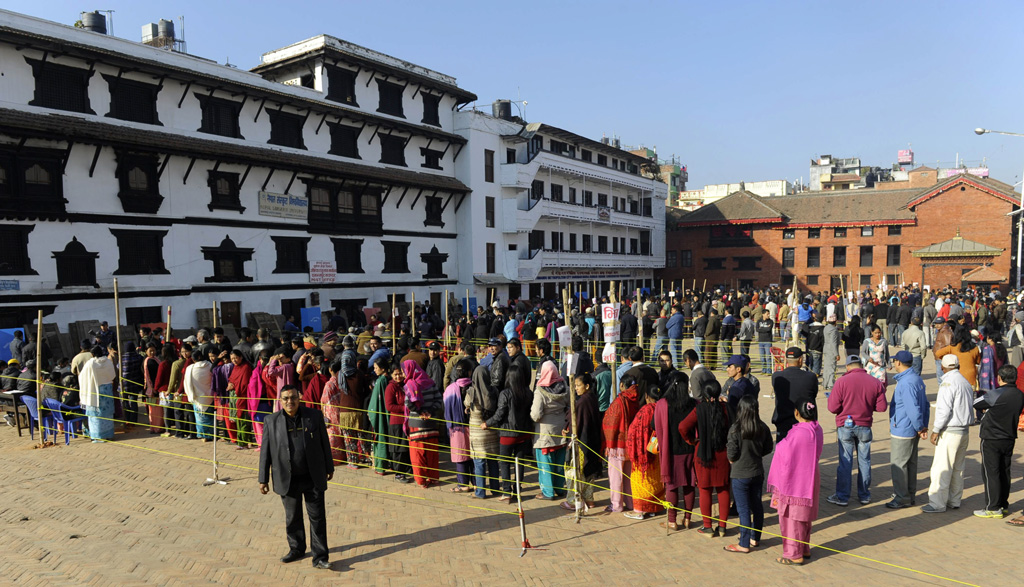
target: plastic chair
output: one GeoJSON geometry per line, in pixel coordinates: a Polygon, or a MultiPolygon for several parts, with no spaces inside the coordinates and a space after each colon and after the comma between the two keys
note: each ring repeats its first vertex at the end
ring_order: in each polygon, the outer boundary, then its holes
{"type": "MultiPolygon", "coordinates": [[[[82,424],[87,418],[84,413],[79,416],[69,417],[67,412],[75,412],[76,408],[71,407],[64,404],[55,399],[49,398],[44,399],[44,406],[51,412],[55,428],[58,423],[63,425],[65,437],[65,444],[69,446],[71,437],[76,437],[75,430],[76,424],[78,428],[78,434],[82,434],[82,424]]],[[[56,437],[56,430],[53,435],[56,437]]]]}
{"type": "Polygon", "coordinates": [[[785,357],[782,349],[778,347],[772,346],[770,350],[773,362],[773,372],[782,371],[785,367],[785,357]]]}
{"type": "Polygon", "coordinates": [[[50,416],[44,416],[43,420],[40,422],[38,411],[37,398],[29,395],[24,395],[20,397],[22,402],[25,405],[29,413],[29,424],[30,438],[34,441],[34,430],[37,424],[39,424],[41,435],[41,441],[45,442],[47,439],[47,425],[50,420],[50,416]]]}

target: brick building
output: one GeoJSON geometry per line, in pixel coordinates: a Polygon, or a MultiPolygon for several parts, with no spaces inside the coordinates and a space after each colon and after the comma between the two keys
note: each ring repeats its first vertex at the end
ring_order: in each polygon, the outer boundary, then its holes
{"type": "Polygon", "coordinates": [[[657,277],[678,286],[681,279],[690,287],[715,286],[758,287],[774,284],[811,290],[874,286],[879,284],[922,283],[935,287],[964,284],[1008,287],[1013,263],[1014,219],[1006,214],[1018,208],[1019,197],[1009,185],[990,179],[964,175],[938,181],[934,170],[922,168],[920,173],[911,172],[909,181],[877,184],[876,188],[834,192],[812,192],[765,199],[747,191],[737,191],[721,200],[688,213],[675,210],[668,211],[666,268],[657,277]]]}

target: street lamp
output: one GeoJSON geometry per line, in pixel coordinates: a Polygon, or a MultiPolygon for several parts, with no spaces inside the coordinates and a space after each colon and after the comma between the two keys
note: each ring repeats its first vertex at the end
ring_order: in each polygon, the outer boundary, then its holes
{"type": "MultiPolygon", "coordinates": [[[[1022,257],[1022,248],[1024,248],[1024,214],[1018,214],[1017,264],[1016,278],[1015,283],[1015,290],[1019,291],[1021,287],[1022,257]]],[[[978,127],[973,131],[978,135],[983,135],[989,133],[1013,136],[1024,137],[1024,133],[1019,133],[987,129],[978,127]]],[[[1022,182],[1021,193],[1021,199],[1018,212],[1024,209],[1024,184],[1022,182]]],[[[1021,178],[1024,183],[1024,173],[1023,172],[1021,178]]]]}

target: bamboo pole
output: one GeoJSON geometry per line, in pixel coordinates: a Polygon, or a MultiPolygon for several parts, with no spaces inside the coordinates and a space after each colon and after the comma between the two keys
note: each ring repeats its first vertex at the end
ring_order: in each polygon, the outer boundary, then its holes
{"type": "MultiPolygon", "coordinates": [[[[115,323],[116,329],[117,351],[116,380],[118,384],[118,389],[121,389],[121,363],[122,365],[121,354],[123,351],[121,334],[119,297],[118,282],[117,278],[113,278],[113,282],[115,309],[115,323]]],[[[127,432],[129,424],[125,422],[125,428],[127,432]]]]}
{"type": "MultiPolygon", "coordinates": [[[[611,343],[616,351],[610,366],[612,377],[612,387],[611,394],[613,400],[618,394],[618,385],[617,376],[615,370],[615,364],[617,356],[617,346],[614,341],[611,343]]],[[[611,287],[609,300],[612,305],[616,304],[618,299],[616,295],[616,284],[615,280],[610,282],[611,287]]],[[[618,321],[613,321],[608,323],[613,326],[617,325],[618,321]]]]}
{"type": "Polygon", "coordinates": [[[212,324],[214,329],[218,327],[217,310],[217,303],[218,302],[214,301],[212,307],[212,324]]]}
{"type": "MultiPolygon", "coordinates": [[[[578,460],[577,427],[575,406],[576,402],[575,397],[574,376],[575,366],[572,361],[573,351],[571,343],[566,352],[567,373],[569,382],[569,394],[570,404],[569,408],[570,420],[570,448],[572,452],[571,459],[571,464],[573,471],[573,488],[575,511],[574,516],[575,522],[579,523],[582,513],[581,501],[579,493],[579,478],[580,472],[578,460]]],[[[568,307],[569,295],[564,289],[562,293],[564,307],[568,307]]]]}
{"type": "MultiPolygon", "coordinates": [[[[44,434],[43,421],[43,413],[44,407],[41,394],[42,388],[41,352],[43,341],[42,335],[43,331],[42,323],[43,317],[43,312],[40,308],[37,313],[37,327],[36,344],[35,367],[36,395],[37,415],[39,419],[41,445],[43,445],[44,434]]],[[[15,406],[15,419],[18,419],[17,409],[15,406]]],[[[56,436],[56,429],[54,433],[56,436]]]]}
{"type": "Polygon", "coordinates": [[[444,321],[445,325],[443,337],[444,348],[447,352],[449,343],[449,290],[445,288],[444,305],[444,321]]]}
{"type": "Polygon", "coordinates": [[[396,333],[397,327],[395,318],[399,317],[398,314],[396,298],[396,293],[392,292],[392,297],[391,316],[389,321],[391,325],[392,339],[391,351],[393,357],[396,356],[396,333]]]}
{"type": "Polygon", "coordinates": [[[409,310],[411,328],[410,332],[413,337],[417,336],[416,335],[416,330],[415,307],[415,291],[411,292],[411,296],[410,311],[409,310]]]}
{"type": "Polygon", "coordinates": [[[706,292],[706,277],[703,281],[702,288],[702,293],[706,292]]]}
{"type": "Polygon", "coordinates": [[[638,318],[638,322],[637,345],[642,349],[644,348],[643,343],[643,320],[644,318],[642,310],[641,291],[638,287],[635,291],[636,307],[634,311],[634,316],[638,318]]]}
{"type": "Polygon", "coordinates": [[[170,342],[171,338],[171,325],[172,307],[167,305],[166,319],[165,342],[170,342]]]}

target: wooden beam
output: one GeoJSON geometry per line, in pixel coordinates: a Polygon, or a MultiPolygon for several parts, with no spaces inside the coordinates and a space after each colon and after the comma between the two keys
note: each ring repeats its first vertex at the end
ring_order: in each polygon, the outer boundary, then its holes
{"type": "Polygon", "coordinates": [[[179,100],[177,107],[180,109],[182,105],[183,101],[187,94],[193,82],[189,81],[186,85],[184,90],[179,100]]]}
{"type": "Polygon", "coordinates": [[[221,166],[221,161],[218,159],[215,163],[215,164],[211,171],[214,172],[218,171],[220,164],[221,166]]]}
{"type": "Polygon", "coordinates": [[[102,149],[102,145],[97,145],[93,156],[89,170],[89,178],[93,177],[93,175],[98,159],[100,153],[102,149]]]}
{"type": "Polygon", "coordinates": [[[325,112],[322,117],[321,120],[317,126],[317,127],[314,134],[318,136],[319,132],[325,121],[327,116],[327,113],[325,112]]]}
{"type": "Polygon", "coordinates": [[[290,179],[284,192],[285,195],[287,195],[296,177],[298,172],[294,171],[290,179]]]}
{"type": "Polygon", "coordinates": [[[464,146],[464,144],[460,144],[455,153],[452,161],[456,161],[464,146]]]}
{"type": "Polygon", "coordinates": [[[463,193],[460,196],[459,200],[457,203],[454,211],[457,213],[463,202],[467,194],[463,193]]]}
{"type": "MultiPolygon", "coordinates": [[[[454,192],[451,192],[442,207],[442,211],[441,209],[442,214],[445,212],[449,204],[453,198],[454,196],[454,192]]],[[[436,195],[436,190],[435,193],[436,195]]]]}
{"type": "Polygon", "coordinates": [[[192,157],[188,166],[186,172],[183,177],[183,185],[187,184],[187,180],[190,174],[196,160],[196,157],[192,157]]]}
{"type": "Polygon", "coordinates": [[[409,189],[408,185],[407,187],[405,187],[401,196],[396,204],[396,209],[399,207],[407,193],[409,189]]]}
{"type": "Polygon", "coordinates": [[[158,181],[161,177],[172,155],[166,154],[164,159],[158,171],[158,181]]]}
{"type": "Polygon", "coordinates": [[[253,122],[255,123],[258,119],[260,115],[263,110],[266,100],[264,97],[261,101],[256,114],[254,117],[253,122]]]}
{"type": "Polygon", "coordinates": [[[385,204],[394,186],[393,185],[389,185],[382,199],[381,204],[381,208],[385,204]]]}
{"type": "Polygon", "coordinates": [[[271,168],[262,186],[261,191],[266,191],[266,188],[275,170],[271,168]]]}
{"type": "Polygon", "coordinates": [[[239,190],[243,186],[252,167],[251,163],[250,165],[249,163],[244,171],[239,183],[239,190]]]}
{"type": "Polygon", "coordinates": [[[423,191],[422,187],[418,192],[414,200],[410,209],[410,210],[414,210],[418,201],[422,195],[423,191]]]}
{"type": "Polygon", "coordinates": [[[72,140],[68,140],[68,145],[65,151],[62,161],[61,169],[63,174],[66,168],[74,143],[72,140]]]}

